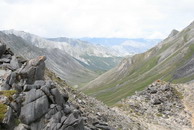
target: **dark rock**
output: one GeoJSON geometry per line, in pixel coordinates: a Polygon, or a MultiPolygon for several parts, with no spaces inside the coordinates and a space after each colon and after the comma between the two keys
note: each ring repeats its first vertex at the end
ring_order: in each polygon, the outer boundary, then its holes
{"type": "Polygon", "coordinates": [[[10,59],[6,58],[1,58],[0,61],[0,63],[10,63],[10,59]]]}
{"type": "Polygon", "coordinates": [[[19,85],[15,83],[13,83],[12,86],[13,89],[19,91],[17,92],[22,92],[23,90],[22,86],[19,85]]]}
{"type": "Polygon", "coordinates": [[[23,91],[28,91],[32,89],[37,89],[38,87],[36,85],[32,84],[27,84],[25,85],[24,86],[23,91]]]}
{"type": "Polygon", "coordinates": [[[46,57],[42,56],[39,57],[35,59],[33,59],[28,62],[19,70],[19,73],[23,79],[27,79],[27,83],[29,84],[33,84],[36,80],[44,80],[44,76],[45,64],[46,57]]]}
{"type": "Polygon", "coordinates": [[[15,56],[12,56],[12,58],[10,62],[11,68],[14,70],[19,69],[21,66],[21,64],[20,64],[15,56]]]}
{"type": "Polygon", "coordinates": [[[10,85],[7,84],[7,83],[3,83],[5,84],[1,85],[0,90],[9,90],[11,88],[10,85]]]}
{"type": "Polygon", "coordinates": [[[16,82],[16,73],[14,72],[12,72],[10,76],[9,85],[11,85],[16,82]]]}
{"type": "Polygon", "coordinates": [[[111,128],[107,125],[98,124],[94,126],[96,127],[103,130],[112,130],[112,128],[111,128]]]}
{"type": "Polygon", "coordinates": [[[31,89],[30,91],[26,93],[26,96],[24,104],[23,102],[24,105],[34,101],[41,97],[45,95],[41,90],[31,89]]]}
{"type": "Polygon", "coordinates": [[[73,111],[72,110],[69,105],[66,104],[63,110],[65,114],[69,114],[73,111]]]}
{"type": "Polygon", "coordinates": [[[67,93],[63,93],[62,95],[65,102],[67,102],[69,98],[68,94],[67,93]]]}
{"type": "Polygon", "coordinates": [[[43,96],[41,97],[36,100],[25,105],[21,108],[20,119],[24,124],[29,124],[35,121],[40,118],[46,113],[47,113],[49,104],[48,105],[48,100],[46,96],[43,96]]]}
{"type": "Polygon", "coordinates": [[[60,122],[63,123],[67,118],[68,117],[64,116],[62,117],[60,122]]]}
{"type": "Polygon", "coordinates": [[[39,86],[39,88],[42,86],[44,86],[46,82],[43,80],[36,80],[34,83],[34,85],[39,86]]]}
{"type": "Polygon", "coordinates": [[[151,99],[151,103],[154,105],[158,105],[162,103],[163,102],[159,99],[157,98],[153,98],[155,99],[151,99]]]}
{"type": "Polygon", "coordinates": [[[6,49],[6,45],[2,43],[0,43],[0,56],[1,58],[4,53],[5,53],[6,49]]]}
{"type": "Polygon", "coordinates": [[[51,89],[51,93],[54,97],[55,102],[59,105],[62,106],[63,104],[64,103],[65,103],[64,99],[57,88],[53,88],[55,89],[51,89]]]}

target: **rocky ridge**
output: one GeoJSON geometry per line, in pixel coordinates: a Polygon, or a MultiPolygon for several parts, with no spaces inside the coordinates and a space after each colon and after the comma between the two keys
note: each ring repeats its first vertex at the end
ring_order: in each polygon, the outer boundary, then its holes
{"type": "Polygon", "coordinates": [[[121,129],[125,130],[132,129],[144,129],[144,127],[136,122],[117,113],[106,106],[102,103],[97,101],[93,98],[88,97],[80,92],[73,90],[69,87],[67,87],[65,82],[60,79],[47,70],[45,71],[45,64],[46,56],[40,56],[34,59],[27,61],[21,58],[16,56],[8,49],[7,49],[5,44],[0,43],[0,70],[0,74],[1,78],[0,83],[0,129],[13,130],[81,130],[108,130],[121,129]],[[55,80],[51,80],[54,76],[55,80]]]}
{"type": "Polygon", "coordinates": [[[192,98],[191,97],[193,90],[193,85],[192,85],[185,87],[185,85],[177,84],[171,84],[163,81],[157,80],[157,81],[148,86],[144,91],[138,92],[134,95],[120,101],[114,109],[119,112],[132,118],[132,119],[140,122],[150,130],[183,130],[192,130],[194,127],[192,123],[193,123],[193,107],[190,107],[194,104],[192,103],[191,102],[192,98]]]}

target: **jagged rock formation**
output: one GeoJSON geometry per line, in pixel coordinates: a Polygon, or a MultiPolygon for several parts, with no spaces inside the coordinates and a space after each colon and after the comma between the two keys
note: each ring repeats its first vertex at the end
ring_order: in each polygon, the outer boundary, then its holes
{"type": "Polygon", "coordinates": [[[127,117],[120,115],[106,106],[102,103],[81,93],[79,93],[66,86],[65,82],[54,76],[55,80],[51,80],[53,76],[51,72],[47,70],[46,75],[45,74],[45,63],[46,57],[42,56],[26,61],[20,57],[16,57],[9,49],[6,49],[4,44],[0,44],[0,47],[4,52],[1,56],[0,60],[4,59],[0,64],[2,70],[0,74],[1,78],[0,87],[0,129],[13,130],[108,130],[121,129],[125,130],[132,129],[144,129],[144,127],[127,117]]]}
{"type": "Polygon", "coordinates": [[[168,37],[172,37],[179,33],[179,31],[174,29],[173,29],[169,35],[168,37]]]}
{"type": "MultiPolygon", "coordinates": [[[[158,80],[150,85],[144,90],[135,94],[135,95],[129,97],[120,101],[114,109],[129,116],[133,119],[140,122],[146,126],[149,130],[181,130],[185,129],[190,130],[194,128],[192,124],[192,120],[193,108],[188,110],[189,109],[186,109],[185,101],[189,101],[189,103],[192,99],[193,98],[188,99],[186,95],[184,93],[188,92],[188,88],[182,85],[179,85],[167,83],[163,81],[158,80]]],[[[190,86],[190,91],[192,87],[193,88],[194,87],[190,86]]],[[[193,91],[193,89],[190,93],[190,95],[193,91]]],[[[194,104],[189,104],[192,105],[194,104]]]]}

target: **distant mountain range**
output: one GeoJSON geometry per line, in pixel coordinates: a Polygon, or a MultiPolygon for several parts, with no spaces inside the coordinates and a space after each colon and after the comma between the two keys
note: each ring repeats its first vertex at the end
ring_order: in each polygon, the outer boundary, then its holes
{"type": "Polygon", "coordinates": [[[138,38],[134,39],[126,38],[81,38],[81,40],[89,42],[94,44],[103,45],[103,46],[111,48],[125,56],[128,55],[136,54],[144,52],[158,44],[161,40],[162,39],[148,39],[138,38]]]}
{"type": "Polygon", "coordinates": [[[173,30],[169,36],[157,45],[149,50],[143,53],[134,55],[134,56],[126,58],[116,67],[103,74],[85,86],[84,91],[88,94],[93,96],[109,105],[112,105],[124,98],[135,93],[135,91],[141,90],[156,80],[159,79],[176,83],[183,83],[191,81],[194,79],[194,22],[180,32],[173,30]]]}
{"type": "Polygon", "coordinates": [[[28,33],[23,31],[9,30],[6,30],[1,33],[2,37],[0,38],[6,41],[10,40],[10,48],[14,49],[16,54],[19,54],[29,59],[39,55],[46,55],[50,61],[48,59],[48,67],[65,80],[71,85],[76,86],[84,86],[88,82],[92,80],[101,74],[113,68],[118,65],[122,58],[127,55],[132,56],[132,54],[140,52],[151,46],[151,44],[156,44],[159,40],[132,39],[133,43],[129,39],[121,38],[112,39],[106,38],[96,38],[92,39],[92,38],[75,39],[63,37],[55,38],[43,38],[33,34],[28,33]],[[90,40],[95,41],[102,41],[97,44],[93,42],[93,45],[90,40]],[[120,47],[123,46],[123,48],[120,47]]]}
{"type": "Polygon", "coordinates": [[[44,55],[47,57],[46,66],[51,70],[57,74],[57,76],[61,77],[63,79],[69,84],[73,86],[75,85],[79,85],[84,84],[88,82],[98,76],[97,74],[90,70],[86,68],[82,65],[73,57],[66,53],[66,52],[56,48],[41,48],[34,46],[32,42],[28,40],[26,40],[21,37],[17,36],[13,34],[5,34],[4,32],[0,32],[0,41],[6,44],[16,55],[21,56],[27,59],[33,58],[39,56],[44,55]]]}

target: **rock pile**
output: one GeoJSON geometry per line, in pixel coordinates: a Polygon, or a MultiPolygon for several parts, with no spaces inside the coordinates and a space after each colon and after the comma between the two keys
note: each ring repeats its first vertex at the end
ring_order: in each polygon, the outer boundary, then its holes
{"type": "Polygon", "coordinates": [[[4,44],[0,43],[0,66],[1,70],[6,70],[1,75],[2,81],[0,85],[0,110],[2,110],[0,113],[0,129],[13,130],[76,130],[95,130],[99,129],[106,130],[113,130],[110,126],[103,122],[98,122],[89,124],[85,121],[86,119],[81,116],[81,112],[79,106],[74,104],[68,100],[69,98],[68,94],[65,91],[61,92],[53,81],[44,79],[45,63],[46,57],[42,56],[36,58],[29,61],[24,60],[15,56],[4,44]]]}
{"type": "Polygon", "coordinates": [[[177,130],[185,128],[191,128],[191,124],[190,120],[191,116],[185,109],[184,105],[182,101],[183,96],[181,92],[177,91],[176,86],[177,85],[170,84],[159,80],[150,85],[144,90],[140,92],[138,92],[134,95],[124,100],[119,103],[120,109],[123,111],[127,111],[127,114],[131,117],[135,117],[136,119],[134,120],[138,120],[145,123],[145,124],[149,124],[147,128],[150,129],[151,124],[157,126],[155,125],[159,125],[166,129],[172,129],[177,130]]]}

